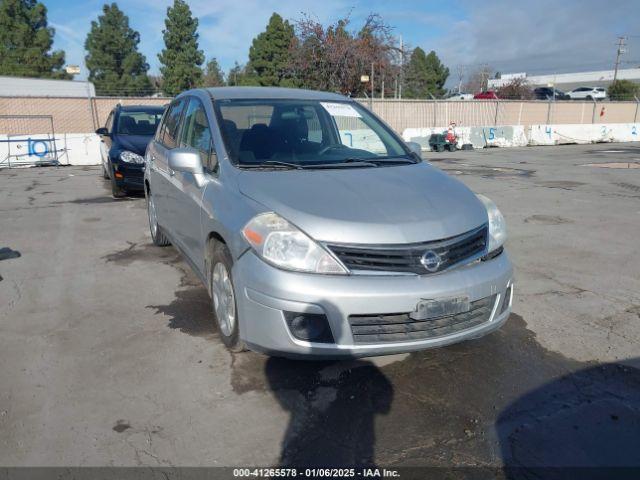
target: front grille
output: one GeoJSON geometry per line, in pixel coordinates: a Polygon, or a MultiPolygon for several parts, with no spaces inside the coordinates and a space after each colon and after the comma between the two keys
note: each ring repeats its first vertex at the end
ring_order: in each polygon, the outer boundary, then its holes
{"type": "Polygon", "coordinates": [[[398,245],[360,245],[332,244],[326,245],[350,271],[372,271],[397,272],[421,274],[437,273],[452,267],[457,264],[477,258],[486,252],[488,227],[484,225],[480,227],[460,235],[440,240],[421,243],[398,245]],[[422,257],[429,251],[436,253],[439,258],[440,262],[437,268],[429,270],[421,262],[422,257]]]}
{"type": "Polygon", "coordinates": [[[348,316],[355,344],[375,344],[397,342],[415,341],[441,337],[472,328],[485,322],[489,321],[496,299],[496,294],[470,303],[470,311],[453,315],[425,320],[413,320],[408,313],[398,314],[372,315],[356,315],[348,316]]]}

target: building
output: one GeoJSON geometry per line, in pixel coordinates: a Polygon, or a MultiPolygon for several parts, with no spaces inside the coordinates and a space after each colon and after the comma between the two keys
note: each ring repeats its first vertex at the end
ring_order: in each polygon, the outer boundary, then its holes
{"type": "Polygon", "coordinates": [[[95,97],[95,87],[91,82],[85,81],[63,80],[0,76],[0,97],[69,97],[80,98],[95,97]]]}
{"type": "MultiPolygon", "coordinates": [[[[582,86],[607,87],[613,82],[614,70],[607,70],[603,71],[598,71],[540,75],[528,75],[525,73],[503,74],[500,79],[488,79],[488,89],[496,89],[511,82],[517,78],[524,78],[530,87],[542,87],[553,86],[559,90],[564,91],[569,91],[582,86]]],[[[619,69],[617,79],[622,80],[629,80],[640,84],[640,68],[633,68],[631,69],[619,69]]]]}

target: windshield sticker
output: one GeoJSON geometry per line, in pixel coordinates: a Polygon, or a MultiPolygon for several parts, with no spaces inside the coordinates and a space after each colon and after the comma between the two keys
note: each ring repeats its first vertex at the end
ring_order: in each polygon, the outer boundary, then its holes
{"type": "Polygon", "coordinates": [[[353,117],[360,118],[361,116],[356,109],[352,106],[346,103],[338,103],[320,102],[324,109],[332,116],[353,117]]]}

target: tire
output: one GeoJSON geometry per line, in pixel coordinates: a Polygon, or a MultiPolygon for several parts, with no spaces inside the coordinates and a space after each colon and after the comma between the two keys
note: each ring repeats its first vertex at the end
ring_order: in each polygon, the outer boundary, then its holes
{"type": "Polygon", "coordinates": [[[126,192],[124,190],[117,186],[117,185],[114,178],[110,178],[111,190],[113,198],[118,199],[118,198],[122,198],[126,196],[126,192]]]}
{"type": "Polygon", "coordinates": [[[170,245],[170,242],[166,236],[163,232],[157,221],[157,216],[155,208],[155,204],[152,197],[150,192],[147,192],[146,196],[148,217],[149,223],[149,227],[152,239],[154,245],[162,247],[170,245]]]}
{"type": "Polygon", "coordinates": [[[233,261],[230,252],[224,243],[216,241],[211,244],[211,258],[208,273],[208,280],[210,289],[212,306],[221,340],[231,352],[241,352],[248,349],[239,336],[239,325],[235,289],[233,283],[232,273],[233,261]]]}
{"type": "Polygon", "coordinates": [[[444,150],[444,146],[442,145],[438,145],[436,149],[437,152],[443,152],[444,150]]]}
{"type": "Polygon", "coordinates": [[[457,145],[455,144],[449,144],[448,149],[450,152],[454,152],[457,151],[457,145]]]}
{"type": "Polygon", "coordinates": [[[591,101],[593,100],[593,97],[590,95],[586,97],[586,100],[591,101]]]}

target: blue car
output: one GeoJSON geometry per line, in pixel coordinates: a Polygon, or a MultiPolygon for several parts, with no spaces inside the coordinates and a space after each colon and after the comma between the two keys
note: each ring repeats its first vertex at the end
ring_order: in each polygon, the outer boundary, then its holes
{"type": "Polygon", "coordinates": [[[131,192],[143,192],[144,157],[147,146],[152,139],[163,114],[165,107],[143,105],[127,106],[117,105],[109,114],[105,126],[95,131],[101,138],[102,173],[105,179],[110,181],[113,198],[120,198],[131,192]]]}

